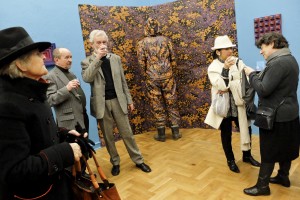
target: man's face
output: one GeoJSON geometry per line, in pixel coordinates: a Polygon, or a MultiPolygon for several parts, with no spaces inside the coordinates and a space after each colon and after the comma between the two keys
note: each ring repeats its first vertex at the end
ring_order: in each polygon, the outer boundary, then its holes
{"type": "Polygon", "coordinates": [[[106,37],[102,36],[95,36],[94,38],[94,42],[92,44],[94,50],[99,49],[101,47],[105,46],[107,47],[108,42],[106,37]]]}
{"type": "Polygon", "coordinates": [[[71,52],[67,49],[62,48],[62,49],[59,50],[61,55],[60,58],[56,58],[55,61],[56,65],[65,69],[70,69],[72,64],[72,56],[71,52]]]}

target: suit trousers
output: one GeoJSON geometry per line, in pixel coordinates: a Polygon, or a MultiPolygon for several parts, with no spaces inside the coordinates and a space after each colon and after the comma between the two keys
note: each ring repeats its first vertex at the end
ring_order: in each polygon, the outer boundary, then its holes
{"type": "Polygon", "coordinates": [[[113,165],[120,165],[120,158],[115,145],[115,138],[113,134],[113,130],[114,120],[116,123],[116,125],[122,138],[128,153],[133,162],[137,164],[140,164],[144,162],[143,158],[137,145],[134,136],[129,122],[128,115],[123,112],[117,98],[109,100],[105,100],[105,110],[103,118],[98,120],[101,129],[104,134],[105,141],[107,150],[110,156],[110,160],[113,165]]]}

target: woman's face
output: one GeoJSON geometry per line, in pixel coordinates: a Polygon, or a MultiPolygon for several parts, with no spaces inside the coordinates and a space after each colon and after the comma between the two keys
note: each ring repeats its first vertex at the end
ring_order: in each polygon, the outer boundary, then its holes
{"type": "Polygon", "coordinates": [[[43,53],[42,53],[37,50],[33,50],[30,54],[26,62],[21,62],[18,67],[20,68],[23,73],[25,77],[37,80],[39,80],[42,76],[47,74],[48,72],[48,71],[45,66],[44,61],[45,57],[43,53]]]}
{"type": "Polygon", "coordinates": [[[217,55],[218,55],[220,59],[225,61],[228,57],[232,56],[233,52],[233,48],[231,47],[227,48],[217,50],[217,55]]]}
{"type": "Polygon", "coordinates": [[[261,53],[266,61],[268,57],[276,51],[277,50],[273,48],[274,44],[275,43],[272,43],[268,45],[264,44],[262,44],[261,46],[260,55],[261,53]]]}

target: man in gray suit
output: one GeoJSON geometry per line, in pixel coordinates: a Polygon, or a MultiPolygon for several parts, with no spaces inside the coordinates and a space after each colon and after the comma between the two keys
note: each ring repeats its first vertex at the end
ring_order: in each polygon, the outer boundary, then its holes
{"type": "Polygon", "coordinates": [[[72,64],[72,54],[68,49],[64,48],[58,48],[53,50],[53,55],[55,66],[48,74],[45,78],[50,82],[47,92],[47,96],[49,104],[54,107],[55,112],[58,126],[60,127],[64,127],[68,129],[74,129],[76,124],[78,122],[84,130],[88,133],[89,123],[88,117],[86,111],[86,98],[84,93],[77,78],[74,73],[69,70],[72,64]]]}
{"type": "MultiPolygon", "coordinates": [[[[47,96],[49,104],[53,107],[56,115],[56,119],[58,127],[63,127],[72,130],[76,128],[77,123],[79,123],[82,129],[83,133],[87,134],[89,127],[89,121],[88,116],[86,112],[86,98],[84,93],[76,76],[70,70],[72,63],[72,54],[68,49],[64,48],[58,48],[53,50],[53,55],[55,66],[44,78],[49,81],[50,84],[47,91],[47,96]]],[[[83,176],[88,177],[90,176],[85,172],[86,167],[84,161],[81,162],[82,168],[82,172],[83,176]]]]}
{"type": "Polygon", "coordinates": [[[115,121],[127,150],[132,160],[138,168],[145,172],[150,172],[151,170],[149,166],[145,164],[143,158],[135,141],[128,117],[128,108],[131,112],[134,108],[134,107],[129,89],[128,88],[121,62],[121,58],[117,55],[107,51],[108,37],[104,31],[100,30],[95,30],[90,33],[90,41],[94,51],[90,56],[83,60],[81,64],[82,68],[82,74],[83,80],[91,85],[91,100],[90,98],[91,115],[96,118],[104,135],[107,150],[110,155],[110,160],[113,165],[111,172],[114,177],[120,173],[120,159],[115,144],[113,133],[113,125],[115,121]]]}

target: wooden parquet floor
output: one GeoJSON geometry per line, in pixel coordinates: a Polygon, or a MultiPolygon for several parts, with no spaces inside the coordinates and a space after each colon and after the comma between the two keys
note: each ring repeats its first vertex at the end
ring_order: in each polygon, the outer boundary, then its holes
{"type": "MultiPolygon", "coordinates": [[[[166,133],[168,137],[166,142],[158,142],[153,139],[154,131],[141,134],[135,136],[136,141],[142,153],[146,163],[150,165],[152,169],[152,173],[145,173],[138,169],[131,160],[122,141],[115,142],[121,158],[121,173],[117,176],[112,176],[110,172],[111,166],[106,148],[97,149],[97,156],[98,160],[110,182],[115,183],[122,200],[228,200],[295,200],[300,198],[300,173],[299,158],[293,161],[290,172],[291,188],[285,188],[278,185],[270,184],[271,192],[271,196],[261,197],[253,197],[244,195],[243,189],[247,187],[253,186],[256,182],[259,169],[252,166],[242,161],[242,153],[239,146],[239,133],[233,133],[233,147],[237,164],[241,172],[238,174],[232,172],[228,169],[220,140],[220,133],[216,130],[195,128],[193,129],[180,129],[184,137],[176,142],[171,139],[171,131],[167,129],[166,133]]],[[[260,160],[259,151],[259,137],[254,134],[252,154],[255,158],[260,160]]],[[[277,172],[278,166],[276,163],[273,175],[277,172]]],[[[95,166],[89,161],[93,170],[95,170],[95,166]]]]}

